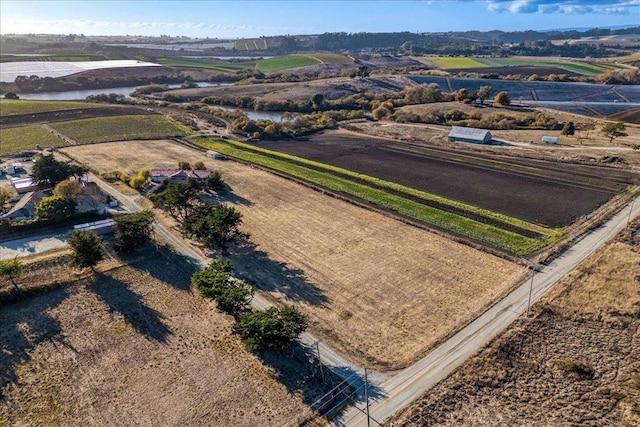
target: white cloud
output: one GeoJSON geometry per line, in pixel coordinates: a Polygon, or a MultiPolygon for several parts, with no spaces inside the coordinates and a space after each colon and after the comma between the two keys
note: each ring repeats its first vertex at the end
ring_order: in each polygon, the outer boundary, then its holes
{"type": "MultiPolygon", "coordinates": [[[[640,8],[640,0],[533,0],[486,0],[488,10],[497,13],[509,12],[512,13],[538,13],[549,14],[553,13],[574,14],[596,14],[600,13],[607,14],[631,14],[633,9],[640,8]]],[[[639,10],[635,10],[636,14],[639,10]]]]}

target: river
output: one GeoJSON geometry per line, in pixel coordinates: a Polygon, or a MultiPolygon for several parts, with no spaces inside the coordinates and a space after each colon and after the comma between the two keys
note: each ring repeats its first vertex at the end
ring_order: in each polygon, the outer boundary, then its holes
{"type": "MultiPolygon", "coordinates": [[[[20,99],[33,100],[47,100],[51,101],[74,100],[84,100],[90,95],[109,94],[114,93],[128,97],[134,90],[141,86],[135,86],[131,87],[121,87],[100,89],[54,92],[28,93],[18,94],[20,99]]],[[[277,122],[282,121],[282,112],[276,112],[256,111],[225,106],[215,106],[218,108],[229,110],[240,110],[252,120],[269,120],[277,122]]],[[[228,86],[232,84],[227,83],[195,82],[200,87],[228,86]]],[[[171,89],[179,88],[181,84],[170,84],[167,86],[171,89]]]]}

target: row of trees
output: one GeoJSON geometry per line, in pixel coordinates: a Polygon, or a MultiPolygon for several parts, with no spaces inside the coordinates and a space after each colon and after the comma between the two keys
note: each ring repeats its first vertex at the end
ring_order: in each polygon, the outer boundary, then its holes
{"type": "Polygon", "coordinates": [[[291,348],[301,333],[305,331],[308,325],[307,317],[296,308],[292,306],[285,306],[280,308],[272,307],[264,311],[250,311],[250,304],[255,292],[253,287],[231,277],[233,266],[230,261],[215,260],[208,266],[192,275],[191,282],[202,295],[215,300],[219,310],[233,316],[236,320],[233,330],[244,339],[250,349],[254,351],[283,351],[291,348]]]}
{"type": "Polygon", "coordinates": [[[194,237],[210,249],[218,249],[225,250],[228,244],[247,237],[239,228],[242,221],[242,214],[233,207],[222,204],[216,204],[202,200],[202,190],[194,179],[184,183],[167,183],[159,190],[149,195],[149,198],[155,206],[168,212],[181,226],[184,236],[194,237]]]}

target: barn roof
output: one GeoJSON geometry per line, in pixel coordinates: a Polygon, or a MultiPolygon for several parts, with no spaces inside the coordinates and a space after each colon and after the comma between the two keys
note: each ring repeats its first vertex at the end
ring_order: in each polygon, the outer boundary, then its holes
{"type": "Polygon", "coordinates": [[[489,131],[485,129],[482,129],[466,127],[453,126],[449,134],[449,138],[460,138],[471,139],[480,141],[484,141],[487,135],[491,135],[489,131]]]}

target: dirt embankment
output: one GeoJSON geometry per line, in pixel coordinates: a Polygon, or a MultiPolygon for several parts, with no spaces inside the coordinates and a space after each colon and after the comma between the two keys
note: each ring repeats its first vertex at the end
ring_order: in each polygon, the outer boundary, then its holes
{"type": "Polygon", "coordinates": [[[636,223],[634,232],[627,231],[617,242],[611,243],[586,261],[562,281],[543,302],[534,307],[535,315],[532,320],[520,319],[506,332],[449,378],[437,386],[393,419],[394,426],[434,425],[467,426],[485,425],[556,426],[602,426],[607,425],[640,426],[640,223],[636,223]]]}

